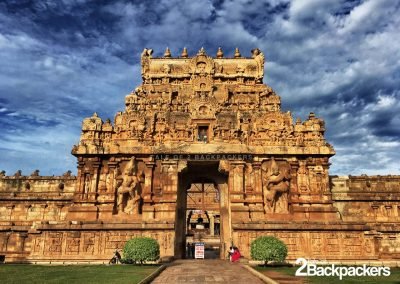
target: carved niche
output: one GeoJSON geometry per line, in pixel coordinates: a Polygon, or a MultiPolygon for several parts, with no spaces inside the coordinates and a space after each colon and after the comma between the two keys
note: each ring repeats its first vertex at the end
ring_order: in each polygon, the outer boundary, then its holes
{"type": "Polygon", "coordinates": [[[263,198],[265,213],[288,213],[288,196],[290,185],[290,177],[291,179],[290,170],[290,166],[288,162],[284,161],[277,161],[273,158],[270,160],[262,163],[262,178],[263,198]]]}
{"type": "Polygon", "coordinates": [[[193,88],[194,92],[193,93],[191,102],[189,104],[189,110],[193,118],[198,119],[214,119],[216,114],[219,110],[219,104],[213,93],[213,81],[211,77],[206,76],[202,77],[196,77],[192,79],[193,88]]]}
{"type": "Polygon", "coordinates": [[[278,142],[281,142],[287,138],[291,135],[293,131],[290,119],[290,115],[282,113],[276,112],[270,112],[256,117],[253,127],[254,131],[254,135],[252,139],[255,143],[263,141],[263,145],[267,141],[267,145],[274,144],[278,142]]]}
{"type": "Polygon", "coordinates": [[[130,161],[126,164],[123,170],[120,170],[121,174],[116,178],[117,182],[116,186],[117,196],[117,202],[116,202],[118,213],[130,214],[137,215],[141,213],[142,196],[142,189],[141,184],[143,177],[143,172],[138,170],[138,166],[135,157],[132,157],[130,161]]]}
{"type": "Polygon", "coordinates": [[[197,55],[191,59],[189,65],[189,69],[191,74],[200,74],[198,75],[207,74],[213,74],[215,71],[214,64],[214,60],[210,57],[206,55],[204,48],[201,48],[197,55]]]}

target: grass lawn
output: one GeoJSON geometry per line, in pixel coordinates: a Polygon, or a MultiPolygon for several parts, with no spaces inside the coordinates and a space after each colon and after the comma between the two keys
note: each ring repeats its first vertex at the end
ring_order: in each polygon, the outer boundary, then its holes
{"type": "MultiPolygon", "coordinates": [[[[400,284],[400,268],[395,268],[391,267],[391,275],[387,277],[382,276],[380,277],[351,277],[345,276],[340,282],[339,277],[319,277],[315,276],[311,277],[295,277],[300,279],[304,279],[306,283],[316,284],[320,283],[327,284],[334,284],[338,283],[342,284],[356,284],[360,283],[365,284],[375,284],[379,283],[388,284],[400,284]]],[[[267,271],[275,271],[285,275],[295,276],[295,273],[298,267],[261,267],[259,266],[254,268],[260,272],[267,271]]]]}
{"type": "Polygon", "coordinates": [[[115,265],[111,266],[103,265],[74,265],[56,266],[51,265],[47,266],[41,265],[0,265],[0,283],[16,283],[20,284],[25,283],[137,283],[139,282],[158,268],[158,266],[145,266],[123,265],[115,265]]]}

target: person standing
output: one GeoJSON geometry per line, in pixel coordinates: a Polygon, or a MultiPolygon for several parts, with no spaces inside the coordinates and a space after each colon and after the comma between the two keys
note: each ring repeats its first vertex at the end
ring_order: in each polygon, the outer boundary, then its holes
{"type": "Polygon", "coordinates": [[[232,262],[236,262],[240,260],[241,255],[239,249],[237,247],[233,247],[233,252],[231,256],[231,260],[232,262]]]}
{"type": "Polygon", "coordinates": [[[195,258],[195,243],[192,243],[191,246],[191,254],[192,258],[195,258]]]}
{"type": "Polygon", "coordinates": [[[186,250],[187,258],[191,258],[192,251],[191,247],[191,243],[189,242],[188,241],[186,248],[186,250]]]}

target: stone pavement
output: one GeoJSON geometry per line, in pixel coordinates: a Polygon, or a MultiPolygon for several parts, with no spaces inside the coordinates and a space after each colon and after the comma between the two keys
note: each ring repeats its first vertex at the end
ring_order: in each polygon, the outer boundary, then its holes
{"type": "Polygon", "coordinates": [[[171,263],[158,277],[154,279],[152,283],[213,283],[217,282],[222,283],[250,283],[252,284],[265,283],[257,277],[251,274],[249,271],[242,267],[240,263],[231,263],[228,261],[213,259],[209,259],[205,260],[178,260],[171,263]]]}

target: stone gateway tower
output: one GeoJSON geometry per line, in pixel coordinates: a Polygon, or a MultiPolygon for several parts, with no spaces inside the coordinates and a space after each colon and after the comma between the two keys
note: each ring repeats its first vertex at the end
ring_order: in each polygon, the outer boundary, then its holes
{"type": "MultiPolygon", "coordinates": [[[[14,192],[12,197],[4,197],[0,202],[0,208],[8,217],[0,221],[0,253],[11,261],[105,261],[130,238],[137,236],[148,236],[157,239],[161,248],[161,256],[186,257],[186,242],[204,241],[207,249],[223,259],[230,245],[238,245],[245,257],[249,257],[249,247],[252,240],[262,235],[273,235],[288,244],[290,260],[299,257],[350,260],[367,260],[400,256],[399,247],[388,251],[389,247],[399,243],[398,232],[388,223],[379,225],[379,229],[367,220],[373,216],[386,216],[370,209],[374,206],[391,208],[399,222],[399,188],[388,202],[384,197],[377,203],[361,193],[362,197],[350,194],[352,190],[359,191],[369,183],[369,188],[378,192],[377,183],[367,177],[329,178],[329,158],[336,153],[324,137],[325,123],[311,112],[307,121],[293,120],[291,113],[280,111],[280,97],[268,86],[263,84],[264,68],[264,54],[258,49],[253,49],[249,58],[243,57],[237,48],[233,58],[226,58],[220,48],[215,57],[210,57],[203,48],[191,58],[185,48],[180,57],[173,58],[168,48],[162,58],[153,58],[151,49],[144,49],[141,58],[143,83],[125,98],[125,110],[117,113],[113,123],[109,120],[104,122],[96,113],[91,117],[84,119],[79,144],[73,147],[72,153],[78,159],[78,172],[76,178],[67,174],[62,177],[21,176],[1,177],[0,193],[14,192]],[[369,215],[361,216],[364,209],[369,215]]],[[[383,184],[383,190],[390,190],[399,185],[399,177],[387,177],[383,184]]]]}

